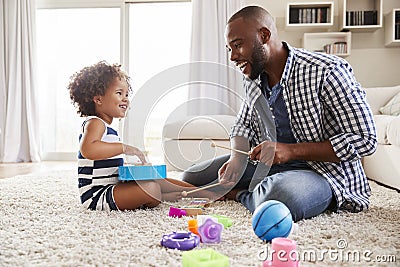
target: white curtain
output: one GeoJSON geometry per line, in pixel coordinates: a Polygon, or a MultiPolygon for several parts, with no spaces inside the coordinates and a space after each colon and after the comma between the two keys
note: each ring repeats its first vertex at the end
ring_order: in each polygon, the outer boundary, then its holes
{"type": "Polygon", "coordinates": [[[241,73],[234,69],[229,60],[229,56],[227,52],[224,34],[227,21],[230,17],[243,6],[243,1],[239,0],[192,0],[193,12],[191,50],[191,62],[210,62],[218,65],[210,69],[209,64],[204,64],[191,70],[191,81],[199,81],[191,84],[189,88],[189,99],[193,104],[188,109],[189,115],[230,114],[233,115],[238,111],[241,101],[240,95],[243,95],[242,90],[242,77],[241,73]],[[217,77],[217,82],[214,81],[217,77]]]}
{"type": "Polygon", "coordinates": [[[0,42],[2,45],[0,49],[0,104],[1,108],[0,127],[0,134],[1,138],[0,147],[0,158],[1,162],[19,162],[40,161],[39,153],[38,110],[36,96],[37,95],[35,59],[35,0],[10,0],[0,2],[0,42]]]}

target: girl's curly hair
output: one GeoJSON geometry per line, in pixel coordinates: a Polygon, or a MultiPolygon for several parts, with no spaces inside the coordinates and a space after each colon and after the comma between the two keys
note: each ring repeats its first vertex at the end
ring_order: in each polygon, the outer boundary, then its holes
{"type": "Polygon", "coordinates": [[[69,90],[71,102],[78,109],[77,112],[81,116],[90,116],[95,115],[95,108],[93,100],[94,97],[100,95],[104,95],[107,89],[116,78],[127,81],[128,86],[128,90],[131,94],[132,90],[130,83],[130,77],[121,69],[121,65],[117,64],[113,64],[111,65],[104,61],[101,61],[93,65],[86,67],[71,76],[69,84],[67,88],[69,90]]]}

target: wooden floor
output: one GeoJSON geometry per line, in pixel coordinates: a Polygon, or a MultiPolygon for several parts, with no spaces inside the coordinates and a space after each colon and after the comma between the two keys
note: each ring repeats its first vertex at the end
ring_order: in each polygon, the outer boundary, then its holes
{"type": "Polygon", "coordinates": [[[36,173],[47,172],[51,171],[72,170],[77,170],[77,161],[42,161],[44,162],[32,163],[0,163],[0,179],[5,178],[12,177],[18,175],[22,175],[36,173]]]}

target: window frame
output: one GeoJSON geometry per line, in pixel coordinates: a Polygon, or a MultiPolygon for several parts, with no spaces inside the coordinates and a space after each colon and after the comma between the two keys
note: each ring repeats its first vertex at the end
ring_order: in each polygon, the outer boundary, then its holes
{"type": "MultiPolygon", "coordinates": [[[[120,62],[123,68],[129,73],[129,4],[142,3],[155,3],[178,2],[191,2],[191,0],[36,0],[36,9],[58,9],[91,8],[120,8],[120,62]]],[[[42,153],[41,158],[43,160],[76,160],[76,152],[57,152],[55,151],[42,153]]],[[[121,121],[119,126],[120,130],[123,129],[123,122],[121,121]]]]}

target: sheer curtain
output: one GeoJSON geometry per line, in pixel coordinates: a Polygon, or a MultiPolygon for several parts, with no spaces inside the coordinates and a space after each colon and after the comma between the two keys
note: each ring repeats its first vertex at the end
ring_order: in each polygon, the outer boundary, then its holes
{"type": "Polygon", "coordinates": [[[210,69],[210,64],[200,64],[191,70],[192,81],[199,81],[196,83],[191,83],[189,90],[189,100],[198,100],[196,101],[190,101],[194,104],[188,108],[189,115],[203,115],[222,114],[235,115],[239,108],[241,101],[240,95],[243,95],[242,90],[242,77],[241,73],[234,69],[230,62],[226,47],[224,33],[227,20],[244,5],[242,0],[192,0],[193,16],[192,26],[191,59],[192,62],[207,62],[217,64],[210,69]],[[207,82],[214,81],[217,75],[218,82],[207,82]]]}
{"type": "Polygon", "coordinates": [[[0,21],[0,42],[3,44],[0,50],[0,104],[1,108],[0,127],[1,132],[0,153],[0,162],[18,162],[39,161],[38,109],[36,98],[35,51],[34,37],[35,29],[35,0],[0,1],[0,14],[2,18],[0,21]]]}

